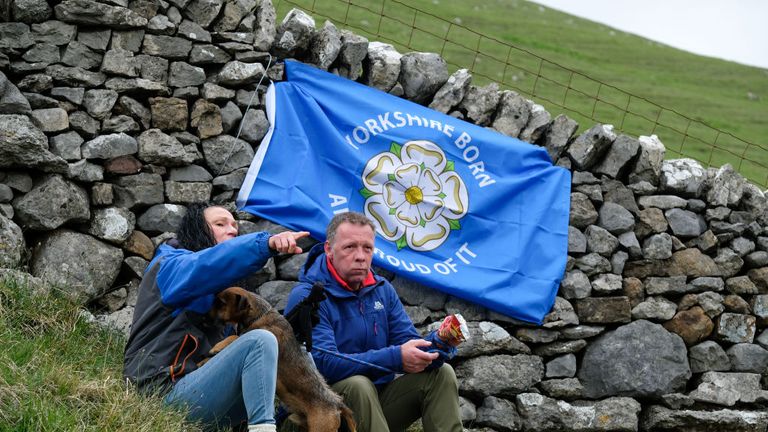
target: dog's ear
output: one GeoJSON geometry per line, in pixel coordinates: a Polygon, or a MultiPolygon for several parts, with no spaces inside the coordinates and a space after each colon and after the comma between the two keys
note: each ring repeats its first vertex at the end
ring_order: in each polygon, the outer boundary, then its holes
{"type": "Polygon", "coordinates": [[[250,309],[251,306],[248,298],[247,295],[239,294],[237,294],[237,310],[240,311],[244,311],[250,309]]]}

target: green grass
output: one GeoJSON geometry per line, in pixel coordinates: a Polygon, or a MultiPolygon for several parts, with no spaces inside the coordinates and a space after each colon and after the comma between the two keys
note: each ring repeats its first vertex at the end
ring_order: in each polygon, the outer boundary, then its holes
{"type": "Polygon", "coordinates": [[[0,278],[0,387],[0,431],[135,431],[156,432],[201,430],[194,425],[185,422],[183,414],[164,407],[160,399],[142,397],[124,384],[122,378],[122,360],[124,341],[122,336],[89,323],[81,316],[79,307],[56,293],[35,296],[29,287],[9,278],[0,278]]]}
{"type": "Polygon", "coordinates": [[[768,70],[692,54],[599,24],[521,0],[492,0],[481,2],[458,0],[274,0],[280,20],[291,7],[299,7],[314,14],[320,27],[325,19],[374,40],[392,43],[402,52],[425,51],[441,53],[451,69],[468,68],[473,72],[475,85],[483,85],[493,81],[527,96],[546,107],[552,115],[566,114],[579,122],[583,131],[598,122],[612,124],[618,129],[634,136],[656,134],[667,145],[667,158],[694,157],[708,167],[729,163],[757,184],[768,187],[768,81],[768,70]],[[755,100],[748,98],[749,93],[758,96],[755,100]]]}

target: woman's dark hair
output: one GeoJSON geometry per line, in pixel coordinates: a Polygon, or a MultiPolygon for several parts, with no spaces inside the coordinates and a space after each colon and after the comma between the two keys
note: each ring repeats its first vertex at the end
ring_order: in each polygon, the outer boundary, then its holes
{"type": "Polygon", "coordinates": [[[214,237],[209,225],[205,219],[204,212],[207,208],[215,206],[206,202],[200,202],[198,203],[193,203],[187,206],[187,211],[181,222],[176,235],[177,240],[182,248],[192,251],[197,251],[211,247],[216,244],[214,237]]]}

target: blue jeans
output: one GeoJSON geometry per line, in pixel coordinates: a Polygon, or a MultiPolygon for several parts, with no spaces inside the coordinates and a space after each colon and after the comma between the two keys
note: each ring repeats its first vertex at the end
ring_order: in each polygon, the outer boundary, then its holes
{"type": "Polygon", "coordinates": [[[278,349],[277,340],[273,334],[265,330],[256,329],[244,334],[198,369],[181,378],[165,398],[166,404],[179,404],[189,409],[189,418],[216,425],[237,424],[245,420],[250,424],[274,423],[274,402],[276,386],[278,349]]]}

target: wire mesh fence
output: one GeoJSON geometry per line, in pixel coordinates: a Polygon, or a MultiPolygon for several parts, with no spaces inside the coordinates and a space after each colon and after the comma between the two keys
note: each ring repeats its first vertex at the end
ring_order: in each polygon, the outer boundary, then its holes
{"type": "Polygon", "coordinates": [[[502,88],[513,90],[543,105],[553,114],[563,113],[576,120],[585,129],[594,123],[612,124],[617,131],[635,136],[656,134],[667,148],[667,158],[688,157],[698,160],[707,167],[730,164],[752,182],[763,187],[768,187],[768,146],[751,142],[644,98],[544,58],[527,50],[502,41],[397,0],[276,0],[275,5],[279,11],[286,11],[293,6],[374,40],[390,43],[402,51],[423,51],[439,53],[451,69],[467,68],[472,74],[474,85],[480,85],[495,82],[502,88]]]}

